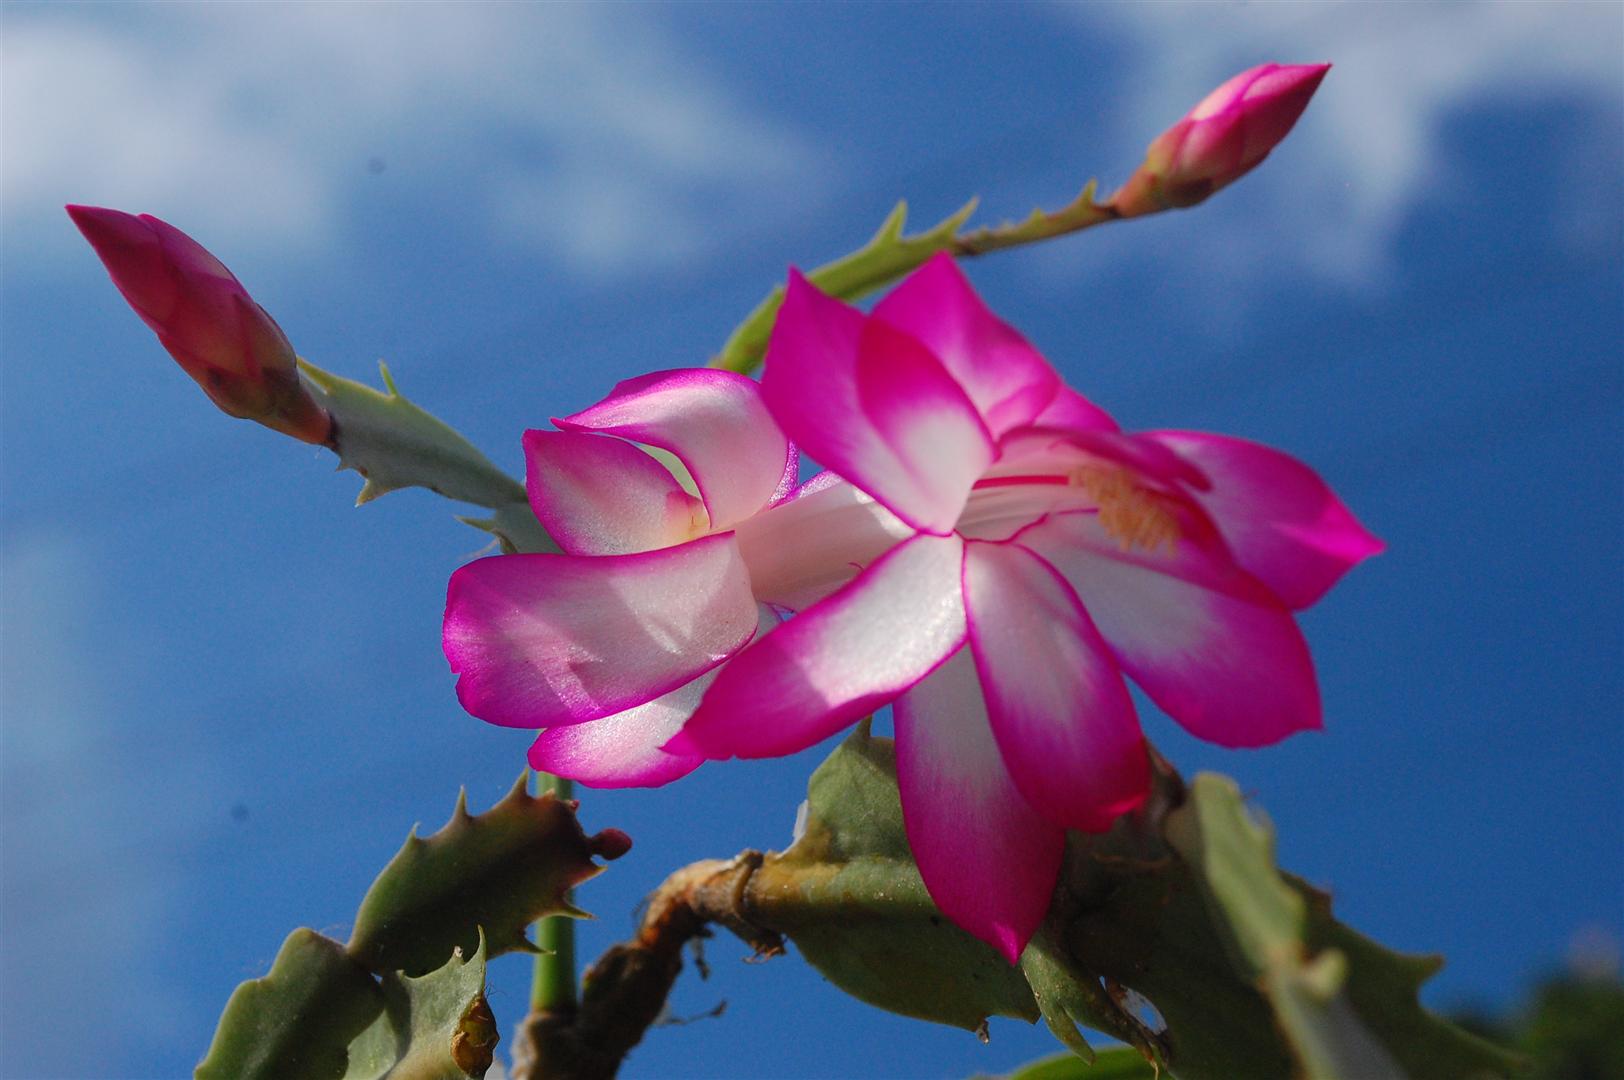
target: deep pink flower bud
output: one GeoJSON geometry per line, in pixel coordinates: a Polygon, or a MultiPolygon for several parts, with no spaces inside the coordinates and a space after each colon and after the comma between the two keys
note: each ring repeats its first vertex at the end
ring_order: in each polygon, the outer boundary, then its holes
{"type": "Polygon", "coordinates": [[[1268,63],[1238,74],[1214,90],[1183,118],[1150,144],[1144,163],[1110,201],[1122,216],[1128,217],[1197,204],[1257,166],[1290,131],[1329,70],[1331,64],[1283,65],[1268,63]]]}
{"type": "Polygon", "coordinates": [[[66,211],[99,256],[121,294],[181,366],[225,413],[254,421],[310,443],[325,444],[331,435],[332,420],[299,377],[294,350],[282,330],[223,264],[192,238],[152,215],[137,216],[105,208],[69,205],[66,211]]]}

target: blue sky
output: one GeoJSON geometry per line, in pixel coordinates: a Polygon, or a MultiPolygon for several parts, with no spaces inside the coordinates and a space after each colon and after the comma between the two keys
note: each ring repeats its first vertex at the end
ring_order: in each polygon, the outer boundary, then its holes
{"type": "MultiPolygon", "coordinates": [[[[1181,768],[1229,771],[1279,825],[1282,862],[1333,891],[1342,916],[1393,946],[1448,955],[1432,1001],[1507,1003],[1586,927],[1623,930],[1624,650],[1621,340],[1624,14],[1616,4],[1384,5],[1138,5],[10,5],[1,9],[3,665],[0,669],[0,1075],[156,1076],[187,1074],[233,985],[264,971],[286,931],[305,924],[342,936],[364,889],[415,821],[437,828],[462,785],[487,805],[521,768],[526,739],[463,715],[437,642],[446,576],[483,545],[430,494],[405,491],[353,510],[356,481],[318,451],[217,415],[122,303],[59,207],[72,200],[160,214],[224,258],[315,363],[364,378],[386,357],[405,391],[517,471],[520,432],[596,400],[620,377],[702,361],[789,264],[814,265],[863,241],[898,196],[925,222],[980,193],[985,221],[1067,201],[1088,176],[1121,182],[1153,136],[1230,73],[1265,60],[1337,64],[1297,132],[1258,172],[1204,207],[971,264],[987,299],[1125,426],[1219,430],[1269,442],[1312,462],[1390,547],[1304,617],[1327,699],[1327,729],[1263,752],[1221,752],[1148,715],[1147,730],[1181,768]]],[[[878,1013],[842,997],[794,956],[757,967],[719,938],[708,983],[686,973],[672,1002],[678,1016],[729,1001],[724,1018],[652,1031],[625,1075],[956,1076],[1003,1070],[1051,1048],[1040,1029],[995,1021],[991,1041],[878,1013]]],[[[584,821],[628,830],[638,846],[583,892],[585,958],[628,933],[638,899],[683,862],[785,844],[817,750],[786,761],[716,765],[658,792],[587,793],[584,821]]],[[[523,1013],[527,962],[495,963],[492,1002],[505,1025],[523,1013]]]]}

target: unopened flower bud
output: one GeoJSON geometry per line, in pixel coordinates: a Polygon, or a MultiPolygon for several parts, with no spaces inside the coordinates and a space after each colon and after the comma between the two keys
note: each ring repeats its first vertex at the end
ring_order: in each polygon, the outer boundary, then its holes
{"type": "Polygon", "coordinates": [[[66,211],[99,256],[121,294],[181,366],[226,414],[251,420],[310,443],[323,444],[331,437],[332,420],[299,376],[294,349],[276,322],[257,304],[229,270],[195,240],[156,217],[70,204],[66,211]]]}
{"type": "Polygon", "coordinates": [[[1189,113],[1150,144],[1144,163],[1109,202],[1124,218],[1195,205],[1257,166],[1294,126],[1329,69],[1330,64],[1284,65],[1269,63],[1238,74],[1214,90],[1189,113]]]}

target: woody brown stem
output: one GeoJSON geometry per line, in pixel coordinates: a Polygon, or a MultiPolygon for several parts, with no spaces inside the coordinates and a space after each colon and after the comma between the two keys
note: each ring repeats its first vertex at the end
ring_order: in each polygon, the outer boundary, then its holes
{"type": "Polygon", "coordinates": [[[622,1061],[660,1016],[682,964],[682,950],[688,942],[705,935],[711,923],[726,926],[763,956],[784,952],[781,936],[752,922],[746,910],[746,887],[763,859],[759,852],[747,852],[731,860],[707,860],[674,872],[652,895],[636,936],[611,948],[584,974],[579,1005],[532,1009],[514,1035],[513,1080],[605,1080],[615,1075],[622,1061]]]}

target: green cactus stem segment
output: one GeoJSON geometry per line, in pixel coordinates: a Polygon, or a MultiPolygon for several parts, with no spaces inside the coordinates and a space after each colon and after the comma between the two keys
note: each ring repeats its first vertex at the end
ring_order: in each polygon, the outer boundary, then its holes
{"type": "Polygon", "coordinates": [[[356,916],[348,953],[376,973],[400,969],[415,977],[440,966],[454,945],[471,955],[482,933],[491,956],[537,949],[525,934],[534,921],[544,916],[587,917],[567,899],[570,890],[603,870],[592,856],[616,857],[629,847],[629,840],[615,829],[587,837],[575,817],[573,805],[546,794],[531,796],[526,772],[503,799],[483,814],[471,815],[461,797],[446,826],[426,838],[413,833],[368,890],[356,916]]]}
{"type": "MultiPolygon", "coordinates": [[[[531,997],[532,1012],[572,1011],[577,1003],[575,943],[574,929],[576,920],[572,917],[554,915],[541,918],[535,924],[535,943],[543,951],[534,957],[531,997]]],[[[570,779],[539,772],[535,775],[537,795],[550,792],[561,801],[572,799],[573,783],[570,779]]],[[[573,896],[573,890],[565,894],[565,904],[571,903],[573,896]]]]}
{"type": "Polygon", "coordinates": [[[1335,1080],[1346,1075],[1381,1080],[1401,1080],[1405,1073],[1363,1021],[1348,997],[1349,958],[1333,946],[1315,952],[1308,943],[1309,900],[1288,885],[1275,869],[1273,828],[1249,815],[1234,781],[1208,772],[1194,778],[1186,804],[1168,816],[1166,834],[1171,845],[1193,870],[1200,892],[1233,958],[1256,983],[1273,1008],[1277,1024],[1292,1053],[1298,1074],[1309,1080],[1335,1080]]]}
{"type": "Polygon", "coordinates": [[[500,510],[513,504],[527,504],[527,494],[522,483],[503,472],[456,430],[400,394],[386,365],[379,365],[385,392],[328,372],[300,358],[300,371],[335,424],[329,443],[340,458],[340,468],[352,468],[366,480],[357,499],[358,506],[399,487],[420,486],[454,500],[500,510]]]}
{"type": "MultiPolygon", "coordinates": [[[[1271,835],[1247,820],[1232,782],[1204,775],[1188,786],[1159,759],[1152,801],[1104,835],[1072,834],[1049,918],[1016,967],[945,919],[931,903],[908,853],[894,771],[894,745],[861,727],[813,774],[803,829],[790,849],[697,863],[677,871],[650,896],[636,937],[613,947],[587,971],[578,1007],[568,1023],[537,1023],[529,1034],[543,1068],[514,1069],[515,1080],[565,1075],[608,1079],[658,1015],[681,968],[683,947],[712,924],[728,928],[761,956],[781,954],[788,939],[834,986],[879,1008],[983,1033],[989,1015],[1043,1020],[1080,1063],[1095,1056],[1075,1027],[1079,1022],[1127,1042],[1142,1069],[1124,1054],[1100,1053],[1101,1076],[1176,1075],[1183,1080],[1272,1080],[1399,1076],[1446,1080],[1498,1080],[1520,1074],[1517,1059],[1422,1009],[1416,992],[1438,961],[1391,952],[1334,920],[1328,897],[1274,867],[1271,835]],[[1136,994],[1156,1012],[1142,1018],[1136,994]]],[[[1042,1076],[1095,1075],[1059,1070],[1042,1076]]]]}
{"type": "MultiPolygon", "coordinates": [[[[870,294],[914,270],[941,250],[962,258],[1030,244],[1074,233],[1121,217],[1112,204],[1095,202],[1096,183],[1092,179],[1072,202],[1054,211],[1036,209],[1023,221],[960,231],[979,203],[975,198],[930,229],[908,236],[903,235],[908,203],[900,200],[865,246],[808,273],[808,278],[829,296],[850,301],[870,294]]],[[[732,333],[710,366],[748,374],[760,364],[784,293],[782,286],[774,288],[732,333]]]]}

